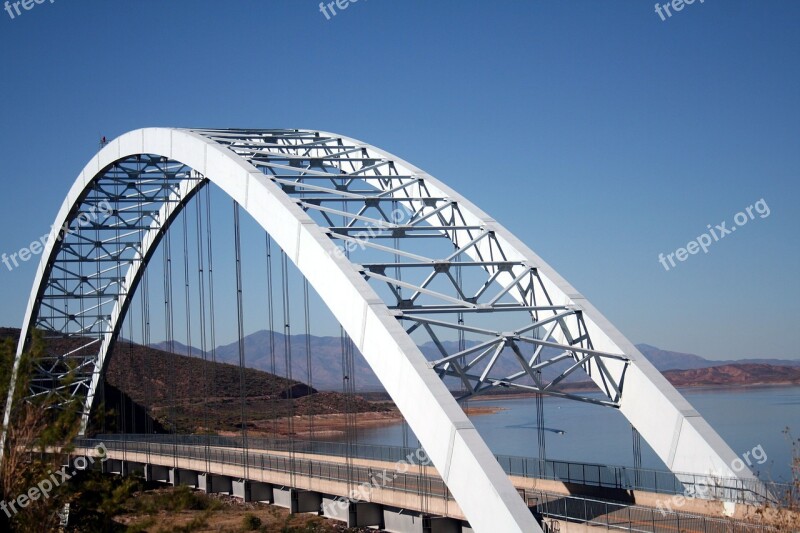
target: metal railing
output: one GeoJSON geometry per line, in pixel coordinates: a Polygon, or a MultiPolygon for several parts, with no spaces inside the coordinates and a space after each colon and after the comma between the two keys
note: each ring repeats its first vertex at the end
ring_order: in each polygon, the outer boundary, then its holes
{"type": "Polygon", "coordinates": [[[252,469],[291,474],[372,487],[389,488],[393,490],[452,500],[452,496],[443,481],[437,476],[427,475],[424,471],[416,472],[396,470],[392,471],[379,470],[374,468],[347,464],[343,462],[332,462],[300,458],[289,455],[276,455],[250,448],[246,452],[240,448],[231,447],[227,449],[220,447],[165,442],[118,440],[102,438],[78,439],[74,442],[77,447],[91,449],[103,446],[110,451],[139,453],[156,456],[204,461],[228,465],[247,466],[252,469]]]}
{"type": "Polygon", "coordinates": [[[595,499],[560,495],[539,491],[525,490],[525,497],[534,512],[546,518],[583,523],[612,530],[620,530],[647,533],[701,532],[706,533],[747,533],[774,532],[774,528],[761,524],[738,521],[730,519],[713,518],[705,516],[633,505],[629,505],[595,499]]]}
{"type": "MultiPolygon", "coordinates": [[[[251,447],[245,450],[235,444],[235,440],[227,437],[188,436],[176,438],[170,435],[143,435],[143,440],[131,440],[132,436],[103,435],[93,439],[76,439],[76,447],[92,449],[103,445],[108,451],[143,453],[155,456],[200,460],[229,465],[246,465],[263,470],[349,483],[349,487],[360,486],[386,489],[416,494],[423,500],[431,497],[454,501],[444,482],[436,475],[427,475],[422,468],[420,472],[386,471],[368,467],[281,454],[277,455],[251,447]],[[383,473],[381,485],[376,484],[377,472],[383,473]]],[[[558,494],[539,490],[519,489],[520,494],[534,513],[544,518],[584,523],[612,530],[622,530],[646,533],[674,533],[678,531],[695,531],[707,533],[749,533],[772,532],[771,528],[759,524],[714,518],[664,509],[659,509],[603,500],[558,494]]],[[[390,460],[397,455],[387,457],[389,447],[372,447],[374,451],[379,451],[382,460],[390,460]]],[[[270,450],[274,452],[274,443],[270,440],[270,450]]]]}
{"type": "MultiPolygon", "coordinates": [[[[508,475],[630,491],[641,491],[666,494],[685,494],[700,498],[722,500],[738,503],[762,504],[768,502],[778,502],[791,498],[796,490],[792,485],[667,471],[652,469],[552,460],[502,455],[495,455],[498,462],[508,475]]],[[[403,460],[417,464],[430,465],[426,455],[417,453],[419,449],[385,445],[248,437],[249,450],[266,450],[345,457],[392,462],[403,460]]],[[[172,435],[168,434],[132,435],[98,435],[98,439],[108,441],[124,441],[128,440],[215,447],[242,448],[242,438],[211,435],[172,435]]]]}

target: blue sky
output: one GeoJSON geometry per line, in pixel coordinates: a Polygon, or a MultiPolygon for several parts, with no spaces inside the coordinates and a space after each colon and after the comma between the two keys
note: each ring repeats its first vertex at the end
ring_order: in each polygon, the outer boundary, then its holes
{"type": "MultiPolygon", "coordinates": [[[[56,0],[38,5],[13,19],[0,10],[0,173],[4,194],[0,195],[0,251],[11,254],[46,232],[70,184],[97,147],[98,139],[146,126],[319,128],[362,139],[403,157],[453,186],[518,235],[581,291],[632,340],[715,358],[800,357],[793,336],[800,311],[800,254],[798,184],[800,164],[800,34],[796,30],[800,4],[788,1],[699,0],[662,22],[651,2],[547,1],[452,1],[360,0],[327,21],[314,0],[216,2],[191,0],[117,2],[56,0]],[[707,230],[763,198],[771,211],[667,272],[657,261],[707,230]]],[[[0,264],[0,325],[19,326],[35,270],[33,260],[10,272],[0,264]]]]}

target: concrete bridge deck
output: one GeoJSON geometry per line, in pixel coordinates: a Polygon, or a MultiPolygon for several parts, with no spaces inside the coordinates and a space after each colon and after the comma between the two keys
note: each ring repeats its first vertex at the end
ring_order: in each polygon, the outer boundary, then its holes
{"type": "MultiPolygon", "coordinates": [[[[208,492],[227,493],[249,501],[260,501],[289,508],[293,512],[310,512],[346,522],[350,526],[375,526],[398,532],[472,532],[462,511],[433,467],[425,464],[424,452],[417,450],[396,461],[280,449],[249,449],[247,454],[235,446],[203,445],[196,440],[165,442],[165,436],[153,436],[153,440],[144,440],[140,435],[138,440],[83,439],[77,443],[71,468],[79,468],[88,461],[75,461],[79,457],[100,457],[106,449],[104,460],[93,462],[106,472],[123,475],[139,474],[149,480],[190,486],[208,492]]],[[[686,497],[678,507],[672,495],[581,484],[511,474],[510,479],[532,511],[547,524],[558,523],[563,532],[597,528],[652,532],[705,531],[763,531],[762,527],[724,518],[726,514],[741,519],[751,510],[748,506],[686,497]]]]}

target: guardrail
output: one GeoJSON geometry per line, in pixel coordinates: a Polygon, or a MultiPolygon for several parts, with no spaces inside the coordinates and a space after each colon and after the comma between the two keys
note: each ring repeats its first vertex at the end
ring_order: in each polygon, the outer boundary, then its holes
{"type": "MultiPolygon", "coordinates": [[[[641,468],[552,460],[502,455],[495,455],[498,462],[506,473],[510,475],[621,490],[634,490],[666,494],[692,494],[709,499],[720,499],[737,503],[762,504],[768,502],[786,501],[795,495],[796,487],[786,484],[754,481],[641,468]]],[[[396,446],[339,442],[262,438],[249,438],[247,442],[249,450],[267,450],[336,456],[395,462],[415,455],[416,449],[396,446]]],[[[126,440],[236,448],[242,448],[242,438],[211,435],[133,434],[129,435],[114,435],[96,436],[105,442],[126,440]]],[[[430,464],[426,461],[418,461],[415,457],[415,463],[430,464]]]]}
{"type": "MultiPolygon", "coordinates": [[[[232,465],[247,465],[251,468],[349,483],[348,487],[355,487],[362,484],[374,487],[378,470],[346,463],[300,458],[293,455],[278,455],[250,447],[246,451],[234,445],[229,437],[215,437],[216,444],[207,444],[211,439],[204,436],[190,436],[175,438],[169,435],[144,435],[142,440],[131,440],[132,435],[126,437],[106,435],[91,439],[76,439],[76,447],[95,448],[103,445],[109,451],[142,453],[156,456],[192,459],[232,465]]],[[[774,532],[772,528],[763,525],[723,519],[582,497],[561,495],[539,490],[520,489],[520,494],[534,513],[546,518],[590,524],[612,530],[622,530],[646,533],[674,533],[678,531],[700,531],[706,533],[751,533],[774,532]]],[[[437,476],[429,476],[422,469],[417,473],[390,471],[391,479],[380,484],[382,488],[420,495],[422,508],[426,498],[434,497],[454,501],[444,482],[437,476]]],[[[391,460],[384,449],[382,460],[391,460]]]]}
{"type": "Polygon", "coordinates": [[[454,501],[444,482],[437,476],[429,476],[422,470],[418,473],[395,471],[388,472],[389,481],[384,477],[376,477],[382,470],[344,463],[300,458],[289,455],[276,455],[252,449],[240,450],[194,444],[184,444],[144,441],[97,439],[76,439],[75,446],[85,448],[96,448],[102,445],[109,451],[140,453],[153,456],[172,457],[248,467],[255,469],[343,482],[356,486],[363,484],[374,486],[379,478],[382,482],[381,486],[393,490],[420,494],[430,497],[437,497],[454,501]]]}
{"type": "Polygon", "coordinates": [[[642,506],[628,505],[595,499],[560,495],[539,491],[525,491],[525,497],[533,511],[547,518],[588,524],[610,530],[620,530],[644,533],[668,533],[685,532],[722,533],[749,533],[776,532],[774,528],[762,524],[750,523],[728,519],[715,518],[666,510],[663,511],[642,506]]]}

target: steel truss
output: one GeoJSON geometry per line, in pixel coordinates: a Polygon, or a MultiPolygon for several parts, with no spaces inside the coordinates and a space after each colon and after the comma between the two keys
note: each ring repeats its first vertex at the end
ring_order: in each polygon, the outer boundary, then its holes
{"type": "Polygon", "coordinates": [[[430,366],[442,377],[453,376],[464,386],[458,400],[465,400],[499,387],[513,388],[617,407],[629,359],[624,355],[595,350],[580,309],[573,305],[556,305],[535,266],[524,260],[516,260],[486,224],[471,224],[456,199],[433,193],[425,180],[416,175],[402,174],[393,160],[371,153],[368,147],[348,143],[339,136],[327,136],[314,132],[235,132],[207,130],[202,133],[253,163],[313,218],[357,262],[357,252],[370,250],[380,261],[357,264],[366,279],[389,290],[384,300],[409,333],[422,329],[440,352],[430,366]],[[581,369],[590,378],[595,372],[600,380],[603,399],[558,390],[564,380],[581,369]],[[496,314],[509,313],[501,322],[520,321],[515,330],[470,326],[463,320],[464,313],[496,314]],[[486,339],[458,352],[440,338],[449,330],[475,334],[486,339]],[[498,373],[500,359],[511,359],[518,370],[510,373],[498,373]],[[552,366],[561,369],[545,380],[542,371],[552,366]],[[430,250],[424,255],[411,252],[421,245],[430,250]],[[440,279],[439,289],[432,288],[440,279]]]}
{"type": "MultiPolygon", "coordinates": [[[[461,401],[500,387],[564,397],[618,408],[673,471],[725,477],[753,478],[750,474],[731,470],[736,455],[666,380],[588,301],[518,239],[460,195],[418,168],[372,146],[331,133],[300,130],[184,130],[155,128],[131,132],[106,145],[86,166],[64,201],[35,278],[15,362],[14,376],[32,328],[46,331],[53,349],[39,366],[27,396],[53,394],[60,403],[81,400],[86,423],[110,352],[143,271],[175,217],[198,190],[211,180],[250,213],[292,260],[334,314],[396,402],[476,531],[536,531],[540,530],[478,434],[441,380],[454,383],[461,401]],[[595,383],[597,394],[578,394],[565,387],[583,379],[595,383]],[[430,347],[426,359],[419,345],[430,347]]],[[[3,423],[7,427],[12,405],[8,401],[3,423]]]]}
{"type": "Polygon", "coordinates": [[[43,333],[50,350],[37,360],[30,382],[28,396],[53,395],[57,406],[63,406],[78,398],[84,405],[84,413],[87,418],[92,405],[86,400],[93,396],[92,380],[98,371],[99,355],[111,348],[105,340],[114,336],[121,323],[114,320],[117,302],[129,302],[128,297],[139,280],[125,280],[129,266],[137,265],[136,272],[145,272],[140,267],[146,264],[177,212],[207,180],[182,164],[160,156],[142,154],[117,161],[97,177],[71,210],[69,218],[59,226],[60,233],[51,238],[56,244],[37,298],[39,308],[32,326],[43,333]],[[147,234],[159,235],[158,240],[147,246],[147,234]]]}

